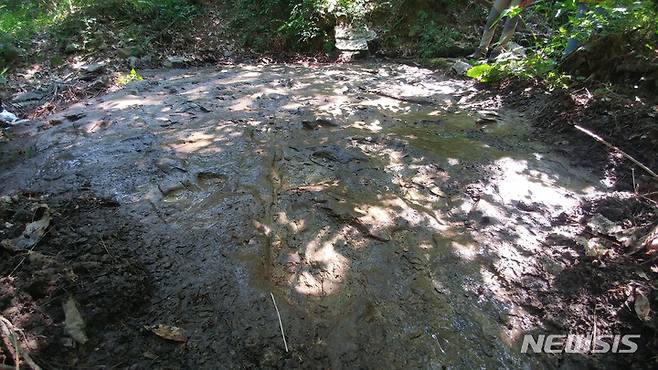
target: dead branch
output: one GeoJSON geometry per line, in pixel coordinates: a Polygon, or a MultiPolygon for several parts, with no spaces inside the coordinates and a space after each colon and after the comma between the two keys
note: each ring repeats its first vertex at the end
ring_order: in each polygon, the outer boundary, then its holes
{"type": "Polygon", "coordinates": [[[274,304],[278,319],[281,333],[283,340],[284,345],[286,352],[289,352],[286,339],[280,314],[279,310],[274,297],[273,293],[271,293],[271,297],[274,304]]]}
{"type": "Polygon", "coordinates": [[[575,128],[580,131],[591,137],[597,141],[618,152],[626,158],[641,168],[657,180],[658,180],[658,174],[657,174],[649,168],[637,160],[636,159],[619,148],[608,142],[599,136],[591,131],[584,128],[578,125],[574,125],[575,128]]]}
{"type": "Polygon", "coordinates": [[[414,104],[423,105],[429,105],[436,104],[433,102],[428,100],[411,98],[404,97],[392,95],[379,90],[367,90],[367,92],[381,96],[396,100],[414,104]]]}

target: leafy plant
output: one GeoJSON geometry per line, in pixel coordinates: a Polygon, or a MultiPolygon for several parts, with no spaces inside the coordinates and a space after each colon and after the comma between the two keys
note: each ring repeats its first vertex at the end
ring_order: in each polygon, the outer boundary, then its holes
{"type": "Polygon", "coordinates": [[[129,73],[120,75],[117,77],[116,84],[120,86],[123,86],[132,82],[137,81],[142,81],[143,77],[133,68],[129,73]]]}
{"type": "Polygon", "coordinates": [[[18,46],[25,45],[38,34],[48,34],[62,50],[72,53],[84,50],[98,51],[115,42],[113,34],[132,33],[134,40],[155,40],[161,42],[168,42],[177,34],[181,32],[182,25],[190,21],[198,12],[198,7],[187,0],[61,0],[39,1],[16,0],[0,6],[0,44],[4,43],[18,46]]]}
{"type": "Polygon", "coordinates": [[[459,32],[453,28],[439,26],[437,20],[433,15],[426,11],[420,11],[417,20],[409,30],[409,36],[418,38],[417,52],[421,58],[431,58],[444,56],[448,55],[455,45],[455,40],[459,38],[459,32]]]}
{"type": "Polygon", "coordinates": [[[492,65],[484,63],[485,64],[480,64],[475,66],[471,68],[467,71],[467,76],[471,78],[475,79],[481,82],[491,82],[491,73],[494,68],[492,65]]]}
{"type": "Polygon", "coordinates": [[[289,17],[277,30],[285,37],[293,41],[294,46],[306,46],[327,36],[327,32],[323,26],[324,21],[323,19],[327,14],[327,10],[323,2],[315,0],[305,0],[293,6],[289,17]]]}
{"type": "MultiPolygon", "coordinates": [[[[469,76],[483,82],[489,82],[511,76],[529,79],[541,79],[551,87],[565,87],[569,82],[581,79],[570,75],[564,64],[564,51],[568,41],[582,46],[599,45],[599,50],[593,47],[588,52],[590,56],[589,65],[595,63],[597,57],[610,68],[617,67],[610,60],[611,42],[624,43],[616,47],[626,54],[623,58],[625,63],[633,63],[629,60],[648,65],[656,64],[655,46],[658,41],[658,13],[651,1],[627,0],[612,1],[608,0],[590,6],[584,11],[578,11],[576,0],[549,1],[537,1],[532,9],[534,14],[543,16],[544,35],[533,34],[527,49],[527,56],[518,60],[503,60],[474,67],[469,72],[469,76]],[[602,42],[596,40],[607,40],[608,44],[601,51],[602,42]]],[[[501,17],[523,16],[519,9],[511,8],[504,12],[501,17]]]]}

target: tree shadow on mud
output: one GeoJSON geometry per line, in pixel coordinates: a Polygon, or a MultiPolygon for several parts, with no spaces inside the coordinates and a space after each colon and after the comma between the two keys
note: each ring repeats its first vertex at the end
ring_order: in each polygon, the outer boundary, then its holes
{"type": "MultiPolygon", "coordinates": [[[[9,168],[2,176],[10,186],[57,192],[74,191],[84,184],[98,194],[120,201],[126,216],[144,226],[141,259],[148,261],[155,288],[147,312],[135,321],[141,325],[163,323],[185,327],[190,337],[184,348],[136,333],[151,356],[130,360],[139,365],[154,366],[175,363],[191,367],[237,364],[259,367],[423,367],[440,366],[514,368],[544,360],[519,354],[518,336],[540,327],[547,319],[539,305],[562,287],[544,276],[565,274],[572,265],[559,260],[560,250],[543,251],[555,231],[554,220],[566,219],[585,195],[596,191],[588,176],[545,148],[532,144],[517,116],[501,108],[498,123],[477,126],[471,110],[461,108],[457,101],[470,93],[468,82],[440,80],[429,72],[407,66],[373,65],[304,68],[300,66],[237,66],[225,70],[169,71],[162,77],[145,72],[146,80],[62,114],[64,123],[44,131],[36,140],[37,154],[29,163],[40,172],[26,179],[24,168],[9,168]],[[269,293],[276,295],[291,351],[285,354],[269,293]],[[83,114],[76,122],[65,117],[83,114]],[[316,119],[331,121],[323,127],[316,119]]],[[[568,240],[577,234],[567,227],[564,233],[568,240]]]]}

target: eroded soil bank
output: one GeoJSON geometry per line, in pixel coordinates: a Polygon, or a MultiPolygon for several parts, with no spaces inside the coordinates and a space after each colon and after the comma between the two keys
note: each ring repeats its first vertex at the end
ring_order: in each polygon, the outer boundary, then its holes
{"type": "MultiPolygon", "coordinates": [[[[54,213],[49,230],[31,254],[3,251],[0,310],[24,335],[24,345],[44,368],[521,368],[603,366],[626,364],[648,367],[655,345],[652,323],[642,323],[633,310],[633,299],[639,294],[652,298],[655,273],[648,264],[631,271],[616,267],[614,258],[623,258],[605,221],[634,223],[639,235],[649,227],[656,212],[641,202],[628,203],[629,194],[606,195],[605,180],[536,140],[524,115],[504,107],[491,110],[473,109],[477,94],[470,82],[448,79],[431,71],[405,65],[372,63],[359,65],[260,65],[145,72],[145,79],[44,120],[15,127],[2,148],[2,192],[5,196],[3,221],[12,225],[33,220],[34,204],[47,204],[54,213]],[[585,334],[592,332],[643,334],[635,355],[521,355],[520,339],[526,333],[585,334]],[[84,346],[68,338],[61,305],[70,297],[76,299],[89,341],[84,346]],[[187,338],[184,343],[164,340],[143,327],[159,323],[183,329],[187,338]],[[285,349],[270,292],[276,298],[289,350],[285,349]],[[587,249],[589,238],[597,236],[604,241],[587,249]]],[[[2,239],[21,233],[6,225],[2,239]]]]}

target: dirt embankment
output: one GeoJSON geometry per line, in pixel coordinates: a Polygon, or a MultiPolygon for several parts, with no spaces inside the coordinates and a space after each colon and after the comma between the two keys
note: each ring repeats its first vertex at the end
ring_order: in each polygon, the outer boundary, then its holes
{"type": "Polygon", "coordinates": [[[658,181],[650,175],[621,155],[575,129],[573,125],[578,125],[590,130],[631,156],[655,172],[658,168],[658,101],[651,91],[626,88],[624,92],[614,92],[622,88],[622,84],[612,88],[604,86],[587,86],[578,88],[549,90],[530,81],[510,80],[486,90],[484,94],[491,97],[496,96],[502,104],[525,112],[532,121],[537,133],[542,139],[555,145],[557,150],[562,151],[574,160],[597,170],[615,189],[623,191],[636,191],[640,194],[648,195],[653,201],[658,200],[658,181]]]}

